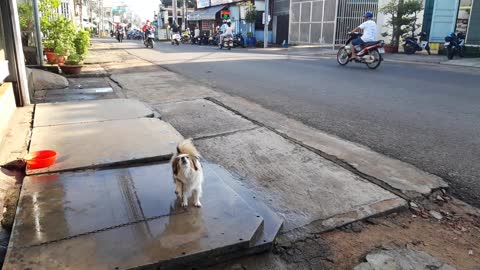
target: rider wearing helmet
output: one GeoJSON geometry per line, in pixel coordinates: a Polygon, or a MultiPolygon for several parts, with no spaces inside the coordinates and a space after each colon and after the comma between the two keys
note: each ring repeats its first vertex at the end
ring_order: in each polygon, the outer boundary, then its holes
{"type": "Polygon", "coordinates": [[[364,15],[365,22],[364,22],[356,28],[351,31],[354,32],[358,32],[362,30],[364,34],[360,37],[353,40],[352,40],[350,45],[352,49],[352,59],[356,57],[356,53],[355,46],[361,46],[365,43],[368,42],[372,42],[376,40],[377,25],[376,24],[372,19],[373,19],[373,13],[371,12],[366,12],[364,15]]]}
{"type": "Polygon", "coordinates": [[[220,28],[221,33],[219,39],[219,43],[222,43],[223,39],[224,35],[225,37],[225,33],[227,26],[227,20],[223,20],[223,23],[221,27],[220,28]]]}

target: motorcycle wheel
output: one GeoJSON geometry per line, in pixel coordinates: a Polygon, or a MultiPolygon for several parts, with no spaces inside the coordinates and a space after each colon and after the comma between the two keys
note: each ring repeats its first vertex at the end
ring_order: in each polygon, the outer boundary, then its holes
{"type": "Polygon", "coordinates": [[[374,57],[376,61],[375,61],[372,63],[368,63],[366,64],[369,69],[375,69],[379,67],[381,63],[382,59],[381,55],[380,54],[377,49],[375,49],[371,51],[370,50],[369,54],[374,57]]]}
{"type": "Polygon", "coordinates": [[[179,42],[180,41],[176,40],[176,45],[179,46],[179,42]]]}
{"type": "Polygon", "coordinates": [[[448,47],[447,50],[447,57],[449,60],[453,59],[454,53],[454,49],[452,47],[448,47]]]}
{"type": "Polygon", "coordinates": [[[231,46],[228,46],[228,50],[231,50],[231,46]]]}
{"type": "Polygon", "coordinates": [[[412,44],[408,43],[404,45],[404,53],[408,55],[415,54],[415,50],[416,51],[412,44]]]}
{"type": "Polygon", "coordinates": [[[153,47],[153,41],[150,39],[149,39],[147,48],[149,45],[152,49],[153,47]]]}
{"type": "Polygon", "coordinates": [[[340,48],[337,54],[337,60],[338,64],[339,64],[343,66],[347,64],[348,64],[349,60],[349,56],[350,57],[345,48],[340,48]]]}

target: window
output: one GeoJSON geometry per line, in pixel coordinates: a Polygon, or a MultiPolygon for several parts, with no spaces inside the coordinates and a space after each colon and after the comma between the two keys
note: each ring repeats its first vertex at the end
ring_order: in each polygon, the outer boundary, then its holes
{"type": "Polygon", "coordinates": [[[70,16],[69,3],[67,2],[62,2],[60,8],[60,13],[67,18],[70,18],[70,16]]]}

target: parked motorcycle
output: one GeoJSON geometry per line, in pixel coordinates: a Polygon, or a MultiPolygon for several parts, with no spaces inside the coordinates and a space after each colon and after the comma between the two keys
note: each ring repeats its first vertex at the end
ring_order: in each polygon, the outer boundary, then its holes
{"type": "Polygon", "coordinates": [[[173,33],[172,36],[171,40],[171,44],[174,45],[176,44],[178,46],[180,43],[181,38],[179,33],[173,33]]]}
{"type": "Polygon", "coordinates": [[[119,29],[116,34],[118,42],[123,42],[124,34],[124,33],[123,29],[119,29]]]}
{"type": "Polygon", "coordinates": [[[424,49],[428,52],[429,56],[431,54],[430,51],[429,43],[427,38],[427,34],[424,32],[422,32],[418,35],[420,39],[420,44],[418,43],[417,38],[413,36],[405,38],[403,44],[403,46],[405,54],[415,54],[415,52],[420,51],[424,49]]]}
{"type": "Polygon", "coordinates": [[[358,48],[351,48],[350,44],[351,40],[355,39],[361,36],[361,34],[356,32],[350,32],[349,34],[350,36],[345,45],[340,48],[337,54],[337,61],[341,66],[348,64],[350,61],[356,61],[354,62],[366,64],[368,68],[373,69],[378,68],[383,60],[382,54],[384,54],[384,42],[383,40],[372,42],[367,42],[361,46],[354,46],[358,48]],[[357,53],[357,57],[351,60],[352,49],[355,49],[357,53]]]}
{"type": "Polygon", "coordinates": [[[458,33],[450,33],[447,37],[446,35],[445,40],[444,47],[446,48],[447,54],[448,59],[453,59],[454,55],[457,54],[461,57],[464,57],[465,47],[465,34],[461,32],[456,32],[458,33]]]}
{"type": "Polygon", "coordinates": [[[233,46],[233,39],[232,35],[228,35],[224,37],[223,36],[223,41],[219,42],[219,49],[222,49],[224,47],[228,48],[230,51],[233,46]]]}
{"type": "Polygon", "coordinates": [[[145,37],[144,44],[148,49],[148,47],[153,48],[154,42],[154,33],[151,29],[147,29],[145,32],[145,37]]]}
{"type": "Polygon", "coordinates": [[[234,47],[239,47],[240,45],[243,49],[244,48],[246,47],[245,42],[245,40],[241,32],[237,34],[236,34],[233,40],[234,44],[234,47]]]}

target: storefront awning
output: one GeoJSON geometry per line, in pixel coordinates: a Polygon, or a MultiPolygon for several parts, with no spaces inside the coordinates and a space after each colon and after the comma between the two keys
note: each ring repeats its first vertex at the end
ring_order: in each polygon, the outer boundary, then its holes
{"type": "Polygon", "coordinates": [[[216,6],[197,10],[187,15],[187,19],[191,21],[208,20],[215,20],[216,13],[223,9],[226,5],[218,5],[220,6],[216,6]]]}

